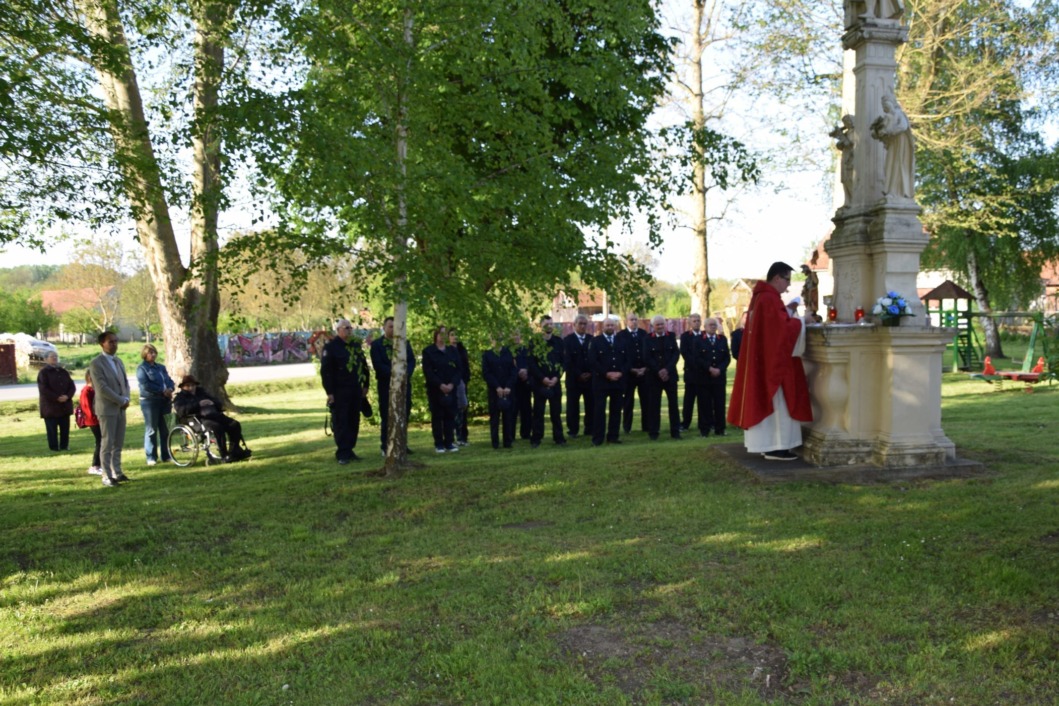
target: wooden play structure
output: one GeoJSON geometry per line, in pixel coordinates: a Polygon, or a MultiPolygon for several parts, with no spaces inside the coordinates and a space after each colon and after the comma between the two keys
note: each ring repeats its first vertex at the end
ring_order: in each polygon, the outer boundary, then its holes
{"type": "Polygon", "coordinates": [[[980,370],[982,366],[983,350],[972,324],[971,315],[973,311],[974,299],[971,294],[950,280],[946,281],[920,298],[925,307],[927,316],[933,326],[957,329],[957,333],[948,347],[947,356],[951,356],[951,372],[980,370]]]}

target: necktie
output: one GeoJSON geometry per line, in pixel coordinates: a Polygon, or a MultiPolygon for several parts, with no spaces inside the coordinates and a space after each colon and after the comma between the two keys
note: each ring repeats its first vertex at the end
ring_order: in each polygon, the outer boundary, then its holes
{"type": "Polygon", "coordinates": [[[611,336],[607,336],[607,339],[608,345],[613,345],[613,337],[611,336]]]}

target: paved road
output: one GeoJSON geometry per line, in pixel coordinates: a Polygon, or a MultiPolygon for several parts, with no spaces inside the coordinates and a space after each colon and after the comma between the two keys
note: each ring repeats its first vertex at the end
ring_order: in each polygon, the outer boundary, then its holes
{"type": "MultiPolygon", "coordinates": [[[[291,379],[316,376],[317,372],[313,363],[294,364],[248,367],[229,368],[229,383],[239,383],[291,379]]],[[[36,399],[38,395],[36,383],[23,384],[0,386],[0,402],[36,399]]],[[[135,387],[134,370],[130,370],[130,383],[135,387]]],[[[78,393],[83,385],[83,380],[77,380],[78,393]]]]}

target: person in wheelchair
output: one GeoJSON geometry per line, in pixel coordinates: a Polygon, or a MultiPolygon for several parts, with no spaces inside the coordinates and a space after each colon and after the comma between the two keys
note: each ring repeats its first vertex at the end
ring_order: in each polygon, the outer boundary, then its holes
{"type": "Polygon", "coordinates": [[[185,375],[178,386],[180,391],[173,397],[173,408],[179,418],[196,416],[204,426],[213,432],[221,455],[225,462],[236,462],[250,457],[251,451],[244,445],[241,429],[241,424],[236,420],[223,414],[223,405],[206,391],[192,375],[185,375]]]}

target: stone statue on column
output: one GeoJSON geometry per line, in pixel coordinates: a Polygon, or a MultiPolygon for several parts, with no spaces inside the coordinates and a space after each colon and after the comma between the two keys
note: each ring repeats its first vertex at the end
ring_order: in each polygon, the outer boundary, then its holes
{"type": "Polygon", "coordinates": [[[914,156],[914,140],[909,121],[903,110],[892,95],[884,94],[881,99],[882,113],[872,123],[870,128],[872,137],[882,142],[886,149],[883,174],[883,193],[888,200],[913,200],[915,167],[914,156]]]}
{"type": "Polygon", "coordinates": [[[849,29],[858,19],[873,20],[899,20],[903,14],[905,9],[903,0],[845,0],[845,26],[849,29]]]}
{"type": "Polygon", "coordinates": [[[836,140],[836,148],[841,152],[840,171],[840,179],[844,192],[844,205],[848,206],[852,203],[854,176],[854,157],[855,137],[853,115],[846,114],[842,118],[842,123],[834,128],[828,135],[836,140]]]}

